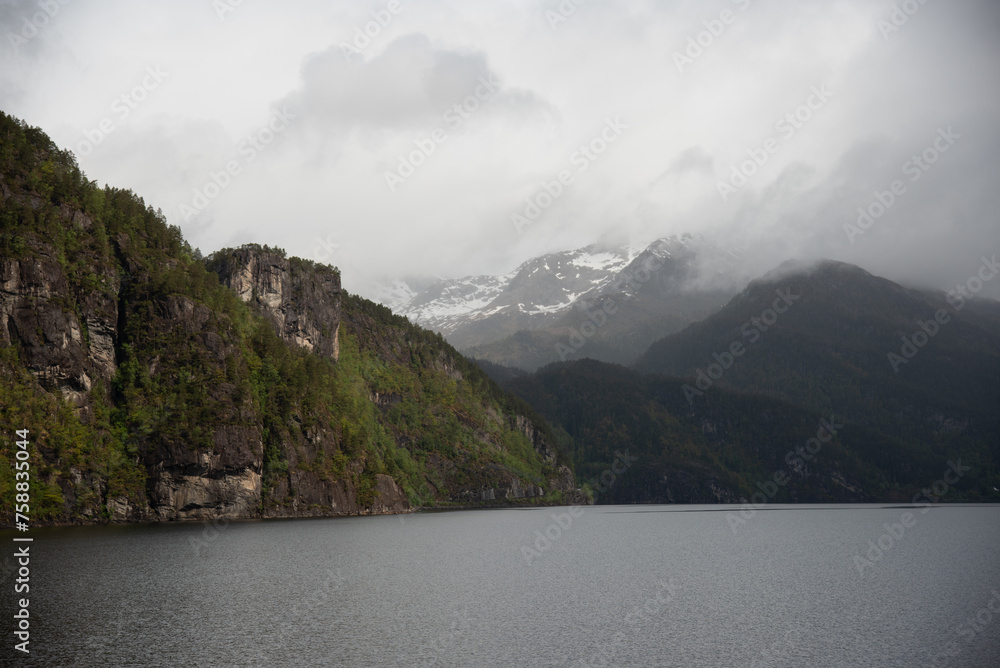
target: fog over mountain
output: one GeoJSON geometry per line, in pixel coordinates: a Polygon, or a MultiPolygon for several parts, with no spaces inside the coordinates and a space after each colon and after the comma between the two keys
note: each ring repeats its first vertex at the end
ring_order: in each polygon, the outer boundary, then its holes
{"type": "MultiPolygon", "coordinates": [[[[427,1],[319,2],[77,2],[0,1],[0,109],[42,127],[58,145],[71,148],[89,178],[136,190],[205,253],[249,242],[280,244],[292,254],[340,266],[346,289],[372,295],[393,278],[505,275],[530,258],[599,243],[641,246],[670,235],[698,234],[739,255],[749,275],[759,275],[789,258],[842,260],[906,284],[948,289],[974,275],[983,260],[1000,251],[1000,128],[996,121],[1000,107],[1000,4],[987,0],[932,3],[848,0],[582,3],[538,0],[496,3],[427,1]]],[[[988,282],[982,294],[1000,296],[1000,284],[988,282]]]]}

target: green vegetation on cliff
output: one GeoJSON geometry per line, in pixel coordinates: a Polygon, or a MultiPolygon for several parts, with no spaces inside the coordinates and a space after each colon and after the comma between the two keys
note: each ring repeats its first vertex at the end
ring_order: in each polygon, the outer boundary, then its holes
{"type": "Polygon", "coordinates": [[[0,112],[0,307],[5,345],[0,360],[0,420],[5,432],[0,448],[0,514],[13,516],[13,429],[31,429],[33,519],[59,521],[333,513],[400,510],[412,505],[480,502],[488,488],[502,501],[505,489],[536,485],[551,501],[572,487],[572,475],[556,461],[552,434],[523,402],[507,394],[440,338],[370,302],[347,294],[340,307],[339,271],[265,247],[247,246],[239,257],[266,258],[298,282],[287,300],[304,300],[301,286],[334,286],[337,291],[333,330],[321,333],[339,346],[339,360],[291,343],[255,303],[226,286],[218,260],[237,251],[222,250],[206,262],[163,217],[130,191],[98,187],[83,176],[69,152],[59,150],[42,132],[0,112]],[[395,499],[389,479],[403,492],[395,499]]]}

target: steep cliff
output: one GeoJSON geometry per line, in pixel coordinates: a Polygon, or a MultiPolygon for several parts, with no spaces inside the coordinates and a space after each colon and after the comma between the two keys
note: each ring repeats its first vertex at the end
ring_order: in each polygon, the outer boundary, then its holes
{"type": "MultiPolygon", "coordinates": [[[[218,252],[206,261],[184,241],[179,231],[131,192],[97,187],[81,174],[70,153],[61,151],[40,131],[0,113],[0,399],[0,421],[7,430],[31,430],[33,518],[49,522],[158,520],[400,512],[422,505],[568,500],[577,494],[571,471],[557,461],[550,430],[528,407],[500,389],[438,337],[341,290],[339,271],[256,246],[218,252]]],[[[11,440],[0,443],[0,513],[11,518],[14,493],[11,440]]]]}
{"type": "Polygon", "coordinates": [[[235,249],[227,249],[214,254],[208,260],[208,268],[218,275],[222,284],[230,288],[245,302],[255,305],[275,326],[277,332],[286,342],[336,360],[339,355],[338,329],[340,320],[341,300],[340,274],[335,269],[296,258],[286,258],[283,252],[251,246],[235,249]]]}

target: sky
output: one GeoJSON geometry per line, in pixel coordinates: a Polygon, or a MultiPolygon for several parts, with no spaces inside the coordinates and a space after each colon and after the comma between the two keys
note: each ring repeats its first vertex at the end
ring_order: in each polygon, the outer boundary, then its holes
{"type": "MultiPolygon", "coordinates": [[[[0,109],[45,130],[59,146],[71,149],[90,180],[133,189],[204,253],[252,242],[285,248],[288,253],[341,267],[345,289],[372,297],[391,278],[506,273],[530,257],[598,242],[639,244],[674,234],[696,233],[740,255],[752,272],[762,273],[786,260],[837,259],[910,285],[948,289],[967,284],[1000,249],[1000,3],[990,0],[794,0],[746,0],[601,2],[593,0],[434,1],[128,0],[0,0],[0,109]]],[[[984,283],[982,294],[1000,296],[1000,276],[984,283]]]]}

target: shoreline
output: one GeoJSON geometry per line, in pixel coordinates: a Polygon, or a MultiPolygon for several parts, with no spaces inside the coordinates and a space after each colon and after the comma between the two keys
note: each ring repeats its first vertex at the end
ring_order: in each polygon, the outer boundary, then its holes
{"type": "MultiPolygon", "coordinates": [[[[570,507],[577,504],[556,503],[546,504],[509,503],[484,505],[474,504],[462,504],[443,506],[421,506],[401,511],[353,513],[259,515],[250,516],[127,521],[92,521],[50,522],[34,524],[28,530],[38,529],[101,526],[141,526],[170,525],[225,524],[236,522],[249,522],[326,519],[443,513],[457,511],[483,510],[526,510],[563,507],[570,507]]],[[[958,500],[931,504],[887,502],[842,503],[828,502],[804,503],[776,503],[763,505],[754,509],[760,511],[879,509],[928,509],[948,507],[1000,507],[1000,501],[978,500],[958,500]]],[[[740,508],[742,504],[668,504],[662,503],[644,504],[584,504],[585,507],[611,507],[635,509],[621,512],[729,512],[740,508]],[[642,508],[667,507],[671,510],[642,510],[642,508]]],[[[17,536],[14,526],[2,525],[0,533],[7,532],[17,536]]]]}

